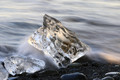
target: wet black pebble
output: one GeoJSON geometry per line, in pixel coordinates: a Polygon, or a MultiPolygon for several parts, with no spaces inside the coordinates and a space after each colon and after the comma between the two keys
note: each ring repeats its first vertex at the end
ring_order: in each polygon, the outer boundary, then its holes
{"type": "Polygon", "coordinates": [[[65,74],[61,76],[61,80],[87,80],[87,78],[83,73],[75,72],[76,73],[65,74]]]}
{"type": "Polygon", "coordinates": [[[102,80],[113,80],[115,79],[109,76],[105,76],[107,77],[102,78],[102,80]]]}
{"type": "Polygon", "coordinates": [[[113,76],[114,80],[120,80],[120,75],[115,75],[113,76]]]}
{"type": "Polygon", "coordinates": [[[106,76],[110,76],[114,78],[114,80],[120,80],[120,72],[109,72],[104,75],[106,76]]]}
{"type": "Polygon", "coordinates": [[[93,79],[94,78],[98,78],[99,76],[100,75],[96,72],[92,74],[93,79]]]}
{"type": "Polygon", "coordinates": [[[110,76],[119,75],[120,77],[120,72],[109,72],[104,75],[106,76],[110,76]]]}
{"type": "Polygon", "coordinates": [[[92,80],[102,80],[99,78],[95,78],[92,80]]]}
{"type": "Polygon", "coordinates": [[[78,63],[73,63],[67,66],[69,67],[66,68],[78,68],[82,66],[82,64],[78,63]]]}

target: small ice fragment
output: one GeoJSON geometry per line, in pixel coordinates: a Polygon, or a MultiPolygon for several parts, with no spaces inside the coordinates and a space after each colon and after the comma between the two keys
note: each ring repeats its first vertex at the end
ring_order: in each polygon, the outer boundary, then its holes
{"type": "Polygon", "coordinates": [[[21,74],[25,72],[28,73],[33,73],[40,70],[45,68],[45,62],[43,60],[33,59],[29,57],[25,57],[11,56],[13,57],[9,57],[4,60],[5,67],[8,72],[12,75],[21,74]]]}
{"type": "Polygon", "coordinates": [[[28,40],[28,43],[35,47],[36,48],[43,51],[44,53],[48,55],[52,58],[53,58],[54,61],[53,62],[57,65],[55,66],[61,67],[65,67],[69,65],[71,63],[75,61],[86,54],[88,51],[89,53],[90,48],[85,44],[78,39],[75,33],[74,33],[70,30],[63,26],[61,22],[54,18],[47,15],[45,15],[43,19],[44,23],[43,21],[43,26],[38,29],[38,30],[33,33],[35,34],[32,34],[28,40]]]}
{"type": "Polygon", "coordinates": [[[7,80],[8,79],[8,75],[9,75],[7,71],[5,69],[1,63],[0,64],[0,80],[7,80]]]}

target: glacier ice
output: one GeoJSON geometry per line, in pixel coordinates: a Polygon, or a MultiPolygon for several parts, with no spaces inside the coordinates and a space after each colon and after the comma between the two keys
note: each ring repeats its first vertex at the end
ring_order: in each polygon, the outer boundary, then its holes
{"type": "Polygon", "coordinates": [[[8,57],[4,60],[4,64],[7,71],[12,75],[21,74],[26,72],[27,73],[33,73],[40,70],[45,68],[45,62],[42,60],[34,59],[29,57],[17,56],[11,56],[13,57],[8,57]]]}
{"type": "Polygon", "coordinates": [[[8,75],[8,73],[1,63],[0,64],[0,80],[7,80],[8,78],[9,73],[8,75]]]}
{"type": "Polygon", "coordinates": [[[48,55],[52,58],[53,58],[54,61],[53,61],[56,65],[58,67],[65,67],[69,64],[73,62],[83,56],[88,52],[89,52],[90,48],[85,44],[78,39],[75,33],[63,26],[61,22],[54,18],[47,15],[46,14],[43,18],[43,26],[41,27],[32,34],[28,40],[29,45],[30,44],[36,48],[43,51],[44,53],[48,55]]]}

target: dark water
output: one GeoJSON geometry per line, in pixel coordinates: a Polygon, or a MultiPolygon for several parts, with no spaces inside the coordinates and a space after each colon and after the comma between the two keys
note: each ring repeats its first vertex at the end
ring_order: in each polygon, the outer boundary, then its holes
{"type": "Polygon", "coordinates": [[[0,0],[0,51],[1,55],[5,55],[2,53],[7,53],[12,50],[14,50],[10,47],[17,47],[21,44],[23,44],[21,41],[25,38],[32,34],[32,33],[42,25],[42,18],[44,14],[47,14],[56,18],[62,22],[65,26],[75,32],[77,32],[76,33],[80,39],[82,41],[89,45],[93,50],[94,51],[107,51],[111,52],[120,53],[120,0],[0,0]]]}

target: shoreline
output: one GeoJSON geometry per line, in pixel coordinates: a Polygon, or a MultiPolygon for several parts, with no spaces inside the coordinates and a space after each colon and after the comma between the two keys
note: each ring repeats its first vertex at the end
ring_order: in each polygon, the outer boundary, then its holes
{"type": "Polygon", "coordinates": [[[33,74],[26,74],[18,75],[20,76],[16,79],[19,80],[61,80],[60,77],[65,74],[75,73],[76,72],[83,73],[85,76],[86,74],[86,76],[88,80],[92,80],[96,78],[102,79],[101,78],[105,77],[105,74],[109,72],[120,72],[120,65],[116,64],[108,63],[106,62],[104,63],[92,60],[91,60],[87,57],[85,56],[81,58],[76,61],[72,64],[67,67],[68,68],[63,68],[55,70],[46,70],[42,72],[40,71],[33,74]]]}

